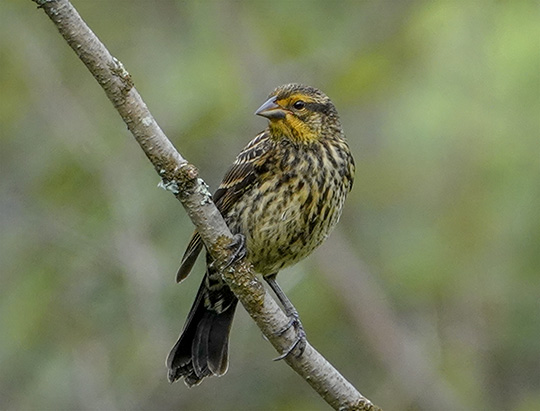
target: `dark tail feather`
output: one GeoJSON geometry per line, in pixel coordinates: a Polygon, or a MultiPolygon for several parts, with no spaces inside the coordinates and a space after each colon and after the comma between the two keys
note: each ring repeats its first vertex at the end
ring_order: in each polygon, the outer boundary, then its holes
{"type": "Polygon", "coordinates": [[[191,309],[183,331],[179,339],[172,349],[167,358],[168,378],[171,383],[183,377],[185,382],[189,387],[199,384],[203,378],[214,375],[220,376],[226,372],[228,367],[228,340],[237,300],[227,287],[226,292],[229,302],[224,311],[220,312],[207,308],[204,303],[206,290],[206,279],[204,279],[200,287],[195,301],[191,309]]]}

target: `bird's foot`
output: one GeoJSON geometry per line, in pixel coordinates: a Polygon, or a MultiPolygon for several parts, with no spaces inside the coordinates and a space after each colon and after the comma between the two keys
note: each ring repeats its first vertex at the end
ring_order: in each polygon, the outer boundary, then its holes
{"type": "Polygon", "coordinates": [[[247,254],[246,241],[245,236],[241,234],[234,234],[232,242],[226,247],[232,251],[230,256],[227,261],[224,268],[228,268],[229,267],[236,262],[244,258],[247,254]]]}
{"type": "Polygon", "coordinates": [[[282,329],[278,331],[278,335],[283,335],[286,331],[292,327],[296,330],[296,338],[294,342],[278,357],[273,360],[278,361],[284,359],[296,350],[298,351],[295,353],[296,357],[300,357],[303,353],[306,347],[306,334],[297,312],[296,311],[289,314],[289,321],[287,325],[282,329]]]}

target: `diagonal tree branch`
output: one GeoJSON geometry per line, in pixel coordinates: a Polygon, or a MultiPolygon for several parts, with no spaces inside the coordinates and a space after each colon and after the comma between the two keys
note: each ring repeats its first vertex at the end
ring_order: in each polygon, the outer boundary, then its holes
{"type": "MultiPolygon", "coordinates": [[[[81,18],[68,0],[33,0],[50,18],[66,41],[84,63],[103,89],[162,179],[162,186],[173,193],[184,207],[218,266],[223,268],[230,252],[226,246],[232,241],[232,235],[214,204],[206,185],[198,175],[198,170],[184,159],[167,138],[154,119],[136,89],[129,74],[118,59],[114,58],[81,18]]],[[[248,261],[241,261],[221,271],[225,280],[266,337],[281,354],[295,341],[295,333],[292,328],[281,336],[278,331],[286,327],[288,319],[271,296],[257,279],[248,261]]],[[[323,357],[308,343],[304,352],[300,357],[289,355],[284,359],[297,373],[305,379],[324,400],[336,410],[376,410],[380,409],[363,396],[323,357]]]]}

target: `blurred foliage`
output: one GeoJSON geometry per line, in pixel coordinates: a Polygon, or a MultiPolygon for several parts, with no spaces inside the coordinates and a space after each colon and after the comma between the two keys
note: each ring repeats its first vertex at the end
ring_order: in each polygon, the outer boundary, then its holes
{"type": "MultiPolygon", "coordinates": [[[[370,320],[356,321],[358,314],[341,296],[332,272],[323,271],[317,261],[332,259],[331,247],[326,247],[279,278],[300,312],[311,342],[368,397],[387,410],[429,409],[424,399],[430,394],[438,409],[540,410],[540,9],[537,1],[418,1],[165,1],[153,2],[73,2],[87,23],[128,70],[162,128],[214,188],[238,151],[266,124],[251,114],[274,87],[294,80],[319,87],[335,100],[358,165],[356,181],[339,229],[357,258],[370,269],[361,277],[356,264],[334,261],[349,272],[348,283],[379,290],[396,324],[392,325],[367,312],[377,328],[397,327],[409,338],[404,350],[415,350],[432,372],[430,380],[411,386],[415,373],[400,372],[401,362],[413,359],[382,355],[365,333],[370,320]],[[433,384],[444,387],[445,398],[434,393],[433,384]]],[[[193,227],[174,197],[156,187],[159,179],[100,89],[45,16],[31,1],[5,0],[0,3],[0,275],[0,365],[0,410],[43,409],[322,410],[328,407],[283,363],[270,361],[276,354],[241,308],[232,331],[230,372],[193,389],[166,383],[164,359],[180,330],[201,277],[202,264],[181,287],[174,284],[174,274],[193,227]]]]}

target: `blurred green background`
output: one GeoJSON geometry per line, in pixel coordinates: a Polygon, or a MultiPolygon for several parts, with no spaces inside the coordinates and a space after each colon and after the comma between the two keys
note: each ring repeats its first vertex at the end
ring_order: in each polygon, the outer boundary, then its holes
{"type": "MultiPolygon", "coordinates": [[[[266,124],[252,114],[276,85],[295,81],[319,87],[333,99],[339,111],[357,163],[356,183],[338,229],[315,254],[280,276],[280,282],[299,310],[310,340],[362,393],[386,410],[539,410],[540,404],[540,7],[538,1],[172,1],[78,1],[73,2],[85,20],[126,68],[161,127],[214,189],[239,150],[266,124]]],[[[173,279],[193,227],[180,205],[171,195],[157,187],[158,177],[100,88],[43,13],[31,1],[3,0],[0,4],[0,332],[0,410],[52,409],[327,410],[327,406],[286,364],[270,360],[277,355],[241,308],[232,329],[229,373],[189,390],[182,384],[168,385],[164,359],[180,332],[202,274],[202,263],[180,287],[173,279]]]]}

